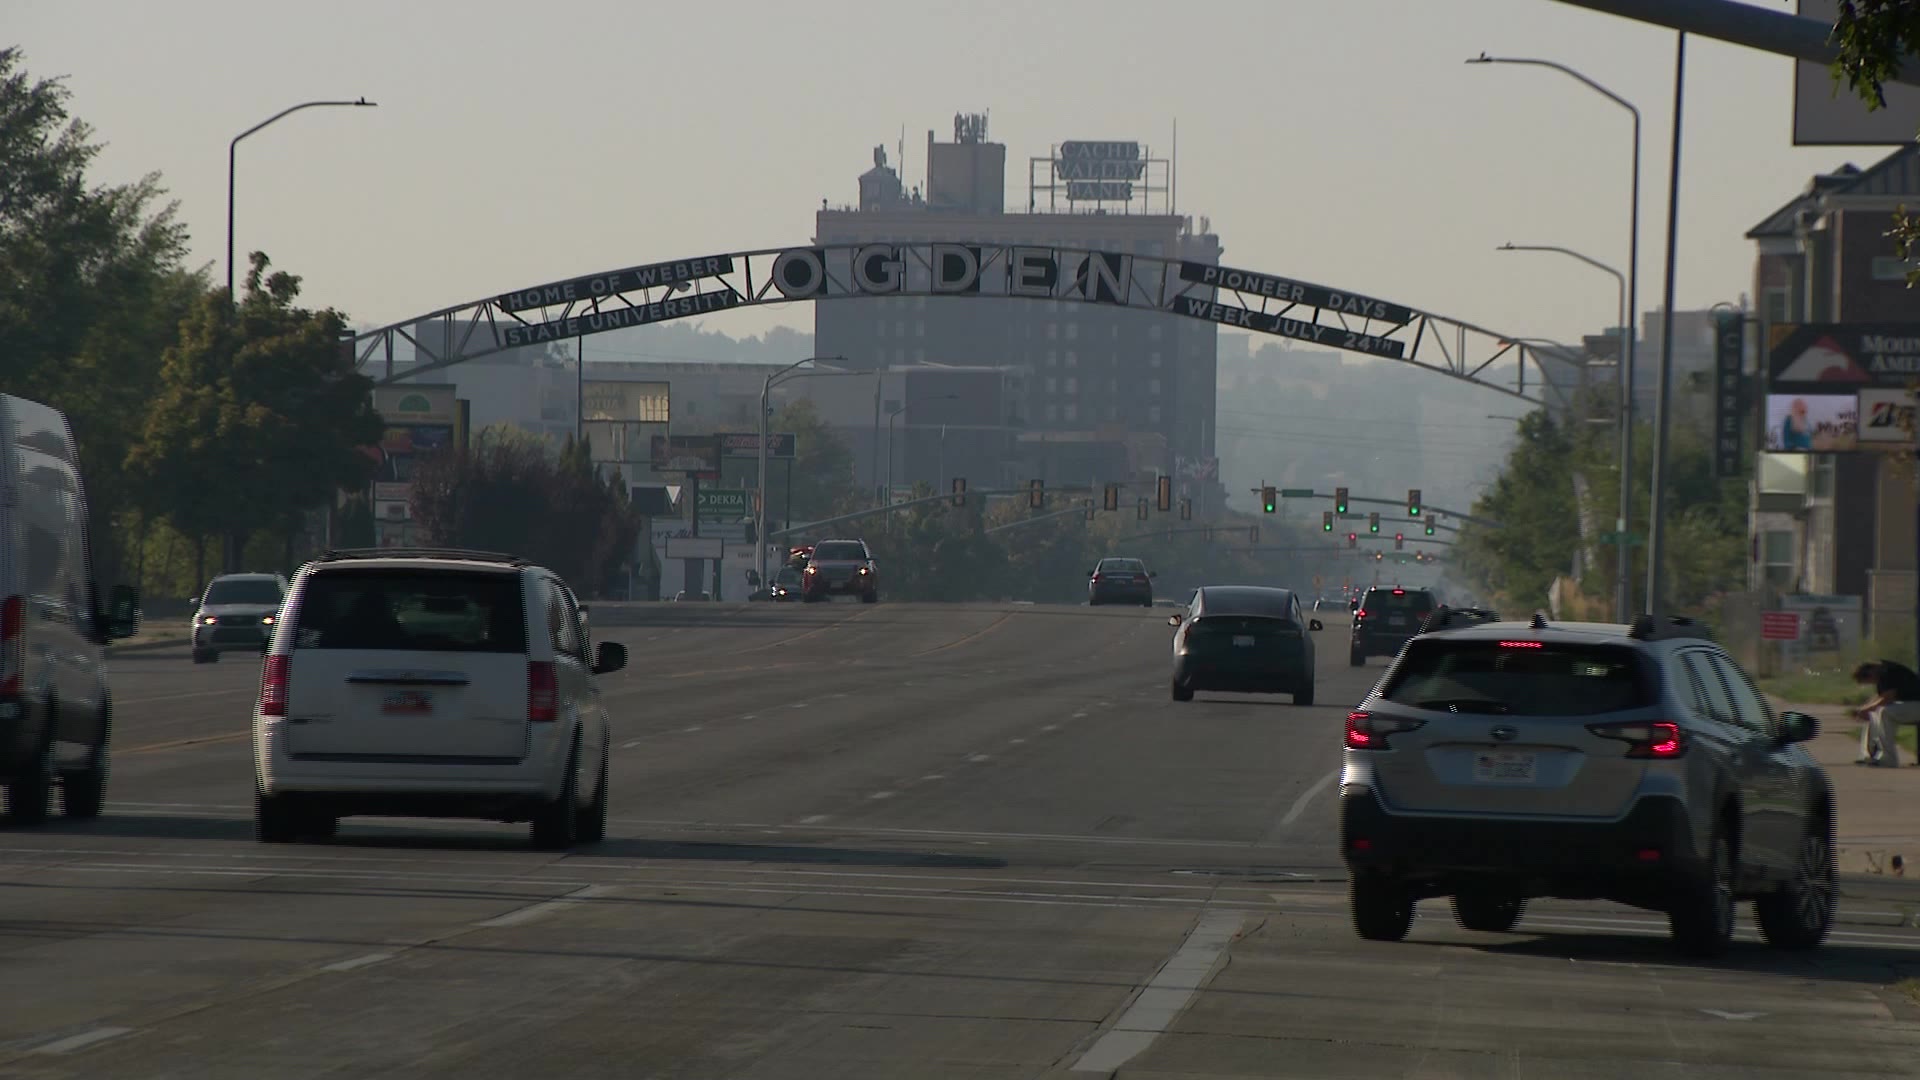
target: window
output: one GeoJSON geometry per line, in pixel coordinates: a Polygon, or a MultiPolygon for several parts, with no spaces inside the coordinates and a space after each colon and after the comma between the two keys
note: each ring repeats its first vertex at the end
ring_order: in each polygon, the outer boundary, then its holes
{"type": "Polygon", "coordinates": [[[1073,377],[1068,377],[1065,381],[1065,392],[1068,394],[1078,394],[1078,379],[1073,377]]]}
{"type": "Polygon", "coordinates": [[[1775,730],[1774,714],[1763,697],[1757,693],[1744,673],[1725,656],[1713,653],[1703,653],[1718,672],[1729,693],[1738,723],[1742,726],[1765,732],[1775,730]]]}
{"type": "Polygon", "coordinates": [[[585,651],[580,632],[578,611],[556,582],[546,582],[544,587],[548,594],[548,624],[551,646],[557,654],[579,658],[584,658],[585,651]]]}
{"type": "Polygon", "coordinates": [[[1768,584],[1781,588],[1788,588],[1792,584],[1795,559],[1795,534],[1790,530],[1770,530],[1762,534],[1762,553],[1763,575],[1768,584]]]}
{"type": "MultiPolygon", "coordinates": [[[[1454,712],[1515,716],[1596,715],[1652,705],[1657,701],[1647,680],[1642,678],[1639,656],[1633,650],[1609,645],[1548,644],[1541,648],[1503,648],[1496,640],[1456,641],[1416,638],[1408,647],[1381,694],[1386,700],[1418,708],[1451,708],[1454,712]]],[[[1361,605],[1371,613],[1387,597],[1383,589],[1369,592],[1361,605]]]]}
{"type": "Polygon", "coordinates": [[[1059,333],[1059,323],[1050,322],[1047,326],[1047,336],[1049,340],[1057,340],[1059,333]]]}
{"type": "Polygon", "coordinates": [[[1058,421],[1058,406],[1052,403],[1045,404],[1045,419],[1050,422],[1058,421]]]}
{"type": "Polygon", "coordinates": [[[894,325],[894,333],[896,337],[906,337],[906,325],[904,321],[896,321],[894,325]]]}
{"type": "Polygon", "coordinates": [[[1161,422],[1162,416],[1162,411],[1160,405],[1152,405],[1148,407],[1148,419],[1150,423],[1157,424],[1161,422]]]}
{"type": "Polygon", "coordinates": [[[1689,651],[1679,656],[1679,662],[1693,691],[1696,713],[1703,718],[1726,724],[1736,723],[1733,705],[1724,685],[1707,660],[1705,654],[1697,651],[1689,651]]]}
{"type": "Polygon", "coordinates": [[[410,570],[327,570],[309,576],[293,609],[296,649],[412,650],[499,653],[527,652],[520,574],[410,570]]]}
{"type": "Polygon", "coordinates": [[[202,602],[203,605],[249,605],[278,607],[284,599],[277,581],[265,578],[218,578],[211,583],[202,602]]]}
{"type": "Polygon", "coordinates": [[[1071,367],[1077,367],[1078,361],[1078,356],[1076,351],[1069,350],[1066,355],[1066,366],[1071,367]]]}
{"type": "Polygon", "coordinates": [[[1056,350],[1049,349],[1046,354],[1046,364],[1050,367],[1057,366],[1058,360],[1058,355],[1056,350]]]}
{"type": "Polygon", "coordinates": [[[1079,324],[1076,322],[1071,322],[1066,325],[1066,333],[1065,335],[1068,340],[1074,340],[1078,338],[1079,324]]]}
{"type": "Polygon", "coordinates": [[[1149,325],[1148,331],[1148,335],[1151,340],[1159,341],[1162,338],[1163,328],[1157,320],[1149,325]]]}
{"type": "Polygon", "coordinates": [[[1117,421],[1119,417],[1117,406],[1109,405],[1107,409],[1107,418],[1110,422],[1117,421]]]}
{"type": "Polygon", "coordinates": [[[875,337],[886,337],[887,325],[883,320],[876,323],[875,337]]]}
{"type": "Polygon", "coordinates": [[[1159,395],[1162,391],[1161,380],[1157,379],[1150,379],[1148,383],[1148,390],[1151,395],[1159,395]]]}
{"type": "Polygon", "coordinates": [[[904,365],[906,362],[906,351],[903,349],[896,349],[894,355],[896,364],[904,365]]]}
{"type": "Polygon", "coordinates": [[[924,349],[916,347],[913,351],[913,360],[915,364],[919,364],[924,363],[924,349]]]}
{"type": "Polygon", "coordinates": [[[925,324],[924,320],[916,320],[914,327],[914,337],[925,337],[925,324]]]}
{"type": "Polygon", "coordinates": [[[1069,422],[1075,422],[1078,418],[1078,408],[1076,403],[1069,403],[1065,405],[1064,414],[1064,419],[1069,422]]]}
{"type": "Polygon", "coordinates": [[[1162,354],[1157,351],[1149,353],[1149,366],[1156,369],[1162,366],[1162,354]]]}
{"type": "Polygon", "coordinates": [[[1045,379],[1045,393],[1052,394],[1057,392],[1057,382],[1056,378],[1050,376],[1045,379]]]}
{"type": "Polygon", "coordinates": [[[1117,395],[1119,391],[1117,379],[1109,379],[1109,393],[1117,395]]]}

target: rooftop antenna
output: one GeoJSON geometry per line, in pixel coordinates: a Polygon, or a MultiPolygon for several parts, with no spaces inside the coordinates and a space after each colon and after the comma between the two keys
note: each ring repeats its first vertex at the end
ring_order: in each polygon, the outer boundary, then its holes
{"type": "Polygon", "coordinates": [[[1169,215],[1177,214],[1177,118],[1174,118],[1172,124],[1172,145],[1170,158],[1169,199],[1169,215]]]}

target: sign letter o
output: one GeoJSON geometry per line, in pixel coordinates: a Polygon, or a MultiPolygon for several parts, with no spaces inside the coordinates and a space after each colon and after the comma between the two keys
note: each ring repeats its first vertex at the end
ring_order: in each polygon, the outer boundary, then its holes
{"type": "Polygon", "coordinates": [[[824,264],[817,252],[811,249],[787,249],[776,258],[773,272],[774,284],[787,299],[808,299],[823,294],[826,280],[824,264]]]}

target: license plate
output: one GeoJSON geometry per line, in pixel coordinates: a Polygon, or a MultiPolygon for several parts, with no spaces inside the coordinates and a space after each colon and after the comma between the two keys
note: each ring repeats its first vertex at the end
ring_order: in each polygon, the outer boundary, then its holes
{"type": "Polygon", "coordinates": [[[385,695],[382,706],[382,712],[389,714],[423,714],[432,712],[432,695],[422,691],[398,691],[385,695]]]}
{"type": "Polygon", "coordinates": [[[1233,647],[1253,647],[1256,641],[1255,637],[1248,635],[1235,635],[1232,640],[1233,647]]]}
{"type": "Polygon", "coordinates": [[[1389,615],[1389,625],[1397,626],[1404,625],[1406,616],[1398,614],[1389,615]]]}
{"type": "Polygon", "coordinates": [[[1474,780],[1481,783],[1532,783],[1536,778],[1537,755],[1533,753],[1506,751],[1478,752],[1474,765],[1474,780]]]}

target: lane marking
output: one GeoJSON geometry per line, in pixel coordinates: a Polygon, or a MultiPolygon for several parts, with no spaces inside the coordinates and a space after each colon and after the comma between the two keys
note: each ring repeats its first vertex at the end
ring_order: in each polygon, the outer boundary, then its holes
{"type": "Polygon", "coordinates": [[[55,1041],[36,1048],[32,1053],[50,1055],[62,1055],[131,1033],[135,1029],[124,1027],[100,1027],[55,1041]]]}
{"type": "Polygon", "coordinates": [[[151,703],[243,694],[256,693],[258,688],[252,684],[228,689],[193,691],[120,699],[117,703],[121,708],[151,703]]]}
{"type": "Polygon", "coordinates": [[[1261,846],[1271,845],[1279,840],[1282,833],[1293,825],[1304,813],[1313,799],[1328,788],[1340,775],[1339,769],[1327,774],[1301,794],[1291,805],[1276,826],[1262,838],[1261,846]]]}
{"type": "Polygon", "coordinates": [[[1059,724],[1047,724],[1042,726],[1040,730],[1043,732],[1052,732],[1058,730],[1060,726],[1059,724]]]}
{"type": "Polygon", "coordinates": [[[1024,738],[1015,737],[1009,740],[1010,745],[1022,745],[1028,741],[1024,738]]]}
{"type": "Polygon", "coordinates": [[[1076,719],[1088,717],[1089,713],[1085,711],[1077,711],[1072,714],[1072,718],[1076,719]]]}
{"type": "Polygon", "coordinates": [[[742,714],[739,719],[743,721],[752,720],[756,718],[756,714],[742,714]]]}
{"type": "Polygon", "coordinates": [[[640,746],[643,740],[635,739],[622,744],[622,749],[631,749],[640,746]]]}
{"type": "Polygon", "coordinates": [[[943,645],[910,655],[909,659],[916,659],[965,645],[1001,627],[1012,617],[1012,613],[1008,612],[1001,615],[990,624],[975,632],[943,645]]]}
{"type": "Polygon", "coordinates": [[[492,928],[515,926],[551,913],[569,905],[614,891],[615,886],[591,885],[573,891],[562,896],[530,905],[508,913],[472,924],[477,927],[492,928]]]}
{"type": "Polygon", "coordinates": [[[319,970],[328,972],[347,972],[391,959],[397,954],[386,952],[368,954],[324,965],[319,970]]]}
{"type": "Polygon", "coordinates": [[[969,756],[966,760],[972,763],[983,763],[992,760],[992,756],[987,754],[979,754],[977,753],[969,756]]]}
{"type": "Polygon", "coordinates": [[[790,708],[795,709],[802,709],[807,708],[809,703],[805,702],[798,702],[790,705],[790,708]]]}
{"type": "Polygon", "coordinates": [[[237,732],[220,735],[181,739],[142,745],[118,750],[121,755],[157,752],[194,746],[226,743],[252,739],[252,730],[242,732],[237,732]]]}
{"type": "Polygon", "coordinates": [[[681,733],[692,733],[704,730],[704,725],[699,725],[695,724],[681,729],[681,733]]]}
{"type": "Polygon", "coordinates": [[[926,781],[935,781],[944,779],[944,774],[934,773],[922,775],[919,780],[926,781]]]}
{"type": "Polygon", "coordinates": [[[1203,913],[1191,933],[1113,1026],[1094,1043],[1072,1067],[1072,1071],[1111,1073],[1151,1045],[1171,1024],[1211,976],[1217,964],[1246,919],[1241,912],[1211,910],[1203,913]]]}
{"type": "Polygon", "coordinates": [[[829,815],[825,814],[813,814],[800,819],[799,824],[806,825],[815,825],[828,819],[829,815]]]}
{"type": "Polygon", "coordinates": [[[895,796],[897,792],[889,790],[887,791],[881,791],[873,793],[867,797],[871,800],[883,800],[891,798],[895,796]]]}

